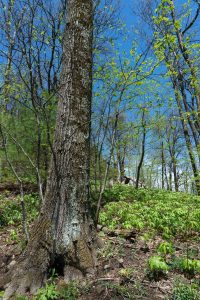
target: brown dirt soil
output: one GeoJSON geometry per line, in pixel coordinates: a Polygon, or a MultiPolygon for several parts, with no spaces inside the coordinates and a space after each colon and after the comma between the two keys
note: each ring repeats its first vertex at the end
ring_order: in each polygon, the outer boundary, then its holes
{"type": "MultiPolygon", "coordinates": [[[[160,277],[158,281],[150,280],[147,274],[148,257],[156,254],[156,249],[158,245],[162,240],[158,235],[148,242],[144,242],[141,238],[142,234],[136,232],[129,234],[126,231],[123,238],[123,233],[120,231],[120,238],[118,233],[104,233],[100,230],[99,234],[104,244],[98,253],[98,264],[96,276],[80,283],[80,296],[77,300],[118,300],[129,299],[152,300],[169,299],[171,298],[174,279],[178,277],[186,282],[190,282],[191,277],[189,279],[178,271],[170,271],[166,276],[160,277]]],[[[14,227],[10,226],[0,229],[0,277],[8,271],[10,266],[15,263],[21,251],[21,247],[17,241],[13,241],[10,234],[14,227]]],[[[176,256],[182,256],[187,246],[185,242],[178,241],[174,242],[176,248],[176,256]]],[[[199,245],[194,242],[189,242],[190,246],[196,249],[199,256],[200,252],[199,245]]],[[[60,284],[64,279],[58,278],[57,283],[60,284]]],[[[197,275],[196,280],[200,281],[197,275]]]]}
{"type": "Polygon", "coordinates": [[[14,231],[14,227],[10,226],[9,227],[2,229],[0,227],[0,276],[6,273],[11,265],[17,260],[17,258],[21,252],[21,248],[17,241],[13,241],[11,237],[11,233],[13,229],[14,231]]]}
{"type": "MultiPolygon", "coordinates": [[[[5,183],[1,183],[0,181],[0,193],[3,193],[7,191],[9,194],[9,192],[15,194],[15,195],[20,194],[20,187],[18,183],[9,182],[5,183]]],[[[24,192],[28,193],[37,192],[38,190],[38,186],[35,184],[29,183],[25,183],[24,182],[23,187],[24,192]]]]}

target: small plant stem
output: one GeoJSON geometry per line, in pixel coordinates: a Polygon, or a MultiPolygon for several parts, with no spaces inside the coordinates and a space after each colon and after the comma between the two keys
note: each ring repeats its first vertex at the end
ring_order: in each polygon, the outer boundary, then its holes
{"type": "Polygon", "coordinates": [[[23,183],[21,179],[18,175],[9,158],[8,155],[6,142],[6,138],[3,132],[1,125],[0,126],[0,131],[2,138],[4,151],[7,163],[9,164],[10,168],[12,171],[18,182],[20,186],[20,200],[22,212],[22,222],[23,230],[27,243],[29,240],[29,235],[27,223],[27,216],[24,199],[23,183]]]}

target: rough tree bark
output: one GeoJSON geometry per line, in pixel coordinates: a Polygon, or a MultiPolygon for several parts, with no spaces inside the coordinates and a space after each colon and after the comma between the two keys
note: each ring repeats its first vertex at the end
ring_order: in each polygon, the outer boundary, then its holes
{"type": "Polygon", "coordinates": [[[33,227],[28,245],[15,266],[6,276],[7,286],[4,299],[16,299],[15,294],[23,294],[29,291],[33,293],[45,282],[51,268],[55,268],[58,273],[65,276],[66,280],[82,277],[94,271],[95,265],[95,246],[96,236],[93,224],[89,216],[88,208],[89,186],[89,151],[92,75],[92,0],[68,0],[68,12],[64,37],[63,54],[63,69],[61,77],[60,100],[58,106],[54,145],[45,198],[40,215],[33,227]]]}

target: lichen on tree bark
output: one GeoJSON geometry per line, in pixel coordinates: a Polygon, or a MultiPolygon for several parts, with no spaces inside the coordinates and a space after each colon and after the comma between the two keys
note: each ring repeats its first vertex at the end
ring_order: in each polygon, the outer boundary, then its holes
{"type": "Polygon", "coordinates": [[[66,280],[84,276],[95,269],[95,244],[96,236],[93,224],[89,215],[88,205],[89,189],[89,158],[91,104],[92,84],[92,0],[68,0],[68,11],[63,43],[63,55],[61,81],[53,151],[49,173],[46,194],[39,218],[34,224],[30,240],[26,249],[20,257],[14,268],[9,271],[5,281],[8,281],[5,294],[5,300],[16,294],[23,294],[29,291],[34,293],[37,289],[43,285],[49,274],[50,268],[56,268],[59,274],[64,275],[66,280]]]}

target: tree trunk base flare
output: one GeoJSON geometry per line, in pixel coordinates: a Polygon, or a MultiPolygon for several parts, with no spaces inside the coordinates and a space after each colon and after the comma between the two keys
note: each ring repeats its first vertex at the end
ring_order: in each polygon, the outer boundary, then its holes
{"type": "Polygon", "coordinates": [[[11,299],[16,299],[16,296],[21,295],[25,295],[26,293],[35,294],[38,289],[44,286],[45,282],[50,276],[53,269],[59,276],[63,276],[66,282],[73,280],[79,280],[84,277],[93,276],[95,272],[96,262],[96,257],[95,253],[96,245],[96,234],[92,227],[86,230],[82,230],[81,234],[78,238],[67,245],[62,247],[62,242],[59,248],[55,248],[54,245],[52,235],[52,229],[50,223],[41,217],[35,226],[31,236],[31,238],[25,251],[21,255],[16,263],[0,281],[3,280],[0,284],[5,286],[4,300],[11,299]],[[37,230],[42,229],[42,232],[37,230]]]}
{"type": "Polygon", "coordinates": [[[90,193],[90,150],[91,116],[92,82],[92,52],[93,0],[67,0],[67,6],[66,27],[64,31],[63,44],[62,71],[60,77],[60,86],[53,148],[45,196],[40,215],[33,227],[27,247],[15,265],[9,273],[4,299],[9,299],[15,295],[27,293],[35,293],[37,289],[42,287],[54,268],[57,274],[69,280],[89,275],[95,270],[96,263],[95,259],[96,233],[90,214],[88,202],[90,193]]]}

